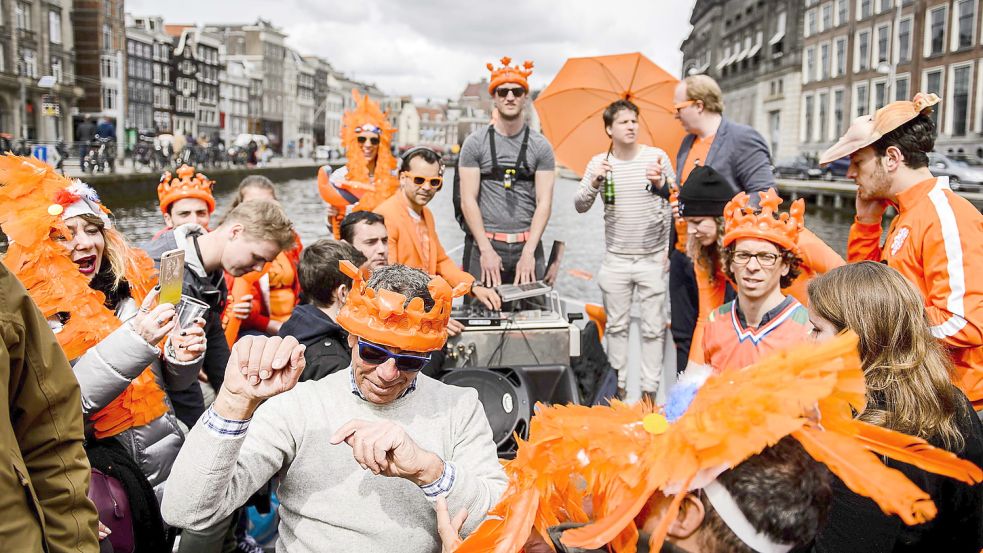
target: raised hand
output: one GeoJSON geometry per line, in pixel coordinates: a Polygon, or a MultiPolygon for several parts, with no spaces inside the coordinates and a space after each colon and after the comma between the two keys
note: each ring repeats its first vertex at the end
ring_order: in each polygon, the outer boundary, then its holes
{"type": "Polygon", "coordinates": [[[443,461],[435,454],[422,448],[412,440],[402,427],[391,421],[379,421],[373,422],[357,419],[353,419],[339,428],[330,438],[330,443],[336,445],[344,442],[350,446],[354,457],[361,467],[378,475],[404,478],[418,485],[429,484],[439,479],[443,471],[443,461]]]}
{"type": "Polygon", "coordinates": [[[278,337],[246,336],[237,341],[233,346],[225,374],[225,378],[216,403],[218,414],[226,418],[239,420],[249,418],[262,401],[291,389],[295,386],[305,366],[304,352],[305,347],[292,337],[278,337]]]}

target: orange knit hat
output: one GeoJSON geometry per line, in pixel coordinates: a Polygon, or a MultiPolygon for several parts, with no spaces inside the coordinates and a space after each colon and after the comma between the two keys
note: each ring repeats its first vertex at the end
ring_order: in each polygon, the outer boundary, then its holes
{"type": "Polygon", "coordinates": [[[789,212],[778,215],[778,209],[783,200],[771,187],[767,191],[758,193],[760,198],[760,211],[748,205],[750,198],[745,192],[738,193],[724,208],[725,226],[724,247],[741,238],[751,238],[767,240],[788,250],[797,251],[797,241],[800,230],[804,224],[804,215],[805,207],[804,200],[800,198],[791,205],[789,212]]]}
{"type": "Polygon", "coordinates": [[[971,484],[983,481],[983,471],[972,463],[917,438],[855,419],[854,412],[865,408],[865,385],[854,333],[846,333],[823,345],[810,344],[780,352],[746,368],[722,374],[691,377],[673,389],[664,409],[643,401],[631,406],[614,400],[611,406],[536,406],[528,441],[520,443],[515,459],[504,466],[510,484],[490,515],[455,553],[515,553],[521,549],[533,527],[545,537],[548,528],[568,521],[588,525],[565,532],[561,541],[567,546],[594,549],[609,546],[614,553],[635,552],[639,534],[634,520],[656,491],[673,498],[673,503],[650,537],[650,551],[659,551],[686,491],[712,487],[720,474],[790,435],[817,461],[822,462],[854,492],[873,499],[886,514],[896,514],[909,526],[931,520],[937,512],[931,497],[900,472],[883,464],[880,455],[971,484]]]}
{"type": "Polygon", "coordinates": [[[350,333],[374,343],[416,352],[429,352],[442,348],[447,338],[446,326],[449,320],[453,299],[468,293],[471,284],[463,283],[452,289],[442,277],[434,276],[427,287],[435,304],[429,312],[425,310],[423,298],[415,297],[407,303],[407,299],[404,295],[388,290],[376,290],[367,286],[368,271],[362,272],[349,261],[344,260],[339,263],[341,271],[354,279],[345,303],[337,317],[337,323],[350,333]]]}
{"type": "Polygon", "coordinates": [[[208,206],[209,214],[215,211],[215,201],[212,191],[215,183],[200,172],[196,174],[194,168],[185,164],[177,169],[177,177],[173,178],[170,172],[166,171],[162,176],[157,190],[161,212],[166,215],[170,207],[176,201],[187,198],[193,198],[205,201],[208,206]]]}
{"type": "Polygon", "coordinates": [[[854,120],[846,132],[839,141],[823,153],[819,161],[822,166],[851,154],[874,143],[886,134],[898,128],[921,114],[929,114],[933,106],[941,101],[935,93],[917,93],[911,101],[895,101],[877,110],[875,114],[862,116],[854,120]]]}
{"type": "Polygon", "coordinates": [[[527,60],[520,66],[510,66],[512,59],[507,56],[500,59],[502,67],[496,70],[491,62],[485,65],[491,73],[491,78],[488,90],[489,94],[494,94],[495,89],[503,84],[512,83],[520,85],[528,92],[529,86],[527,79],[532,73],[533,62],[527,60]]]}

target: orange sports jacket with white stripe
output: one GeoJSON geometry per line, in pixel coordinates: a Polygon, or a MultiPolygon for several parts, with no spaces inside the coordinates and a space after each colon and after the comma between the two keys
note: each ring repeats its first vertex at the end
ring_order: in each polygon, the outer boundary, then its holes
{"type": "Polygon", "coordinates": [[[881,225],[855,222],[851,227],[848,248],[848,262],[868,260],[883,261],[900,272],[919,289],[924,297],[932,334],[948,347],[954,363],[954,381],[966,394],[977,410],[983,409],[983,215],[969,201],[949,189],[948,177],[938,177],[921,182],[898,195],[898,215],[892,223],[883,247],[880,242],[881,225]]]}

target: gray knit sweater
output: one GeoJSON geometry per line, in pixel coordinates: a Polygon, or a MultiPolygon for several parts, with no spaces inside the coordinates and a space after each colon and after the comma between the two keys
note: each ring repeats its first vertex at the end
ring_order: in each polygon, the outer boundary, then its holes
{"type": "Polygon", "coordinates": [[[268,400],[255,413],[246,433],[236,437],[222,437],[199,421],[193,429],[172,468],[162,503],[162,515],[170,525],[201,530],[227,516],[272,476],[279,476],[280,524],[276,552],[440,552],[434,508],[421,489],[407,480],[374,475],[358,466],[347,444],[331,445],[328,440],[338,427],[354,418],[369,420],[392,420],[403,426],[413,440],[455,466],[456,478],[447,498],[451,514],[465,507],[470,512],[463,533],[474,530],[505,489],[506,479],[498,459],[489,424],[474,390],[449,386],[420,374],[414,391],[387,405],[374,405],[351,393],[351,370],[344,370],[317,381],[302,382],[292,390],[268,400]]]}

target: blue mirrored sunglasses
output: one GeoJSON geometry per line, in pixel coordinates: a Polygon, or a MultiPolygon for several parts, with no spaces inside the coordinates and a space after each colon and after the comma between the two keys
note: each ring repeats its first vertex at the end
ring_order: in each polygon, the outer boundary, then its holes
{"type": "Polygon", "coordinates": [[[377,365],[384,363],[389,359],[394,359],[397,370],[409,372],[417,372],[423,369],[429,362],[431,358],[430,354],[423,356],[404,354],[396,354],[391,352],[385,347],[365,341],[360,338],[358,340],[358,350],[360,358],[368,364],[377,365]]]}

